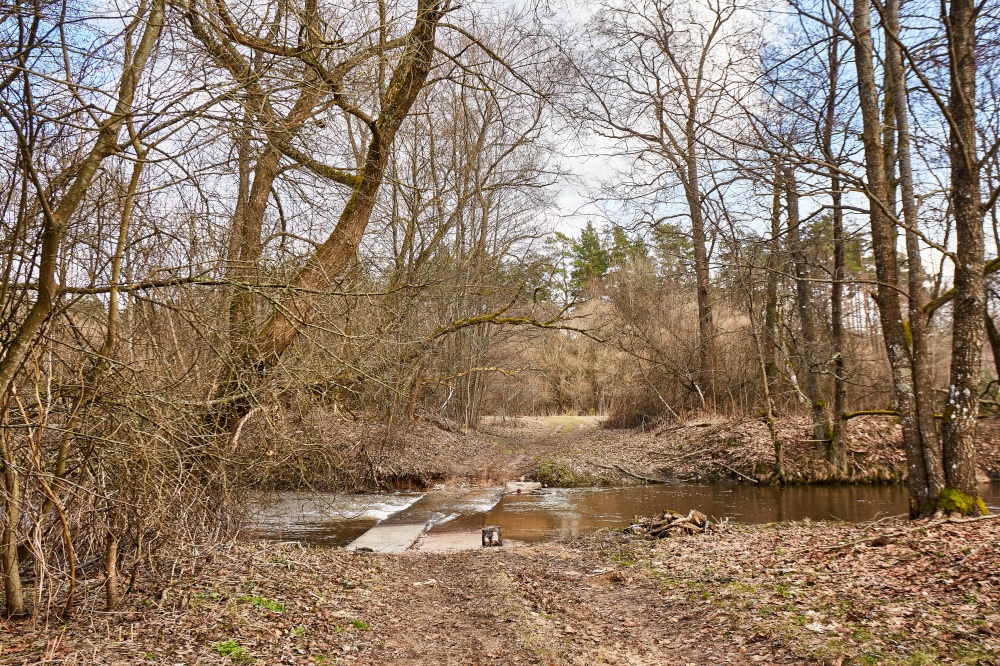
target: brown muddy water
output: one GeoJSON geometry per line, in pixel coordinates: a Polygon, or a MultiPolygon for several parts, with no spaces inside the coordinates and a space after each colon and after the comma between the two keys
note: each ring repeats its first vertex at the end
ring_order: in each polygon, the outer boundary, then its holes
{"type": "MultiPolygon", "coordinates": [[[[376,524],[427,523],[431,532],[476,530],[485,525],[501,525],[505,538],[529,543],[580,535],[607,528],[622,529],[636,516],[647,516],[669,509],[684,513],[694,508],[712,517],[747,523],[765,523],[808,519],[859,522],[907,512],[907,494],[904,486],[855,486],[843,485],[776,487],[729,484],[674,484],[638,487],[567,489],[545,489],[545,495],[510,495],[500,498],[500,489],[453,489],[414,493],[348,495],[285,493],[259,511],[255,521],[255,535],[265,540],[296,541],[332,545],[346,545],[376,524]]],[[[980,492],[992,512],[1000,511],[1000,481],[981,486],[980,492]]]]}

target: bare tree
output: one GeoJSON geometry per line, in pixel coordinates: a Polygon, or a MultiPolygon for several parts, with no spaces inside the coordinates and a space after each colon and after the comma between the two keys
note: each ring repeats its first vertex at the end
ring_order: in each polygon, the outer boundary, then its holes
{"type": "MultiPolygon", "coordinates": [[[[712,403],[715,367],[714,338],[706,202],[712,188],[706,185],[705,169],[711,170],[716,153],[708,146],[715,136],[708,126],[726,122],[726,88],[743,86],[746,64],[753,59],[753,43],[746,38],[750,30],[748,8],[739,2],[714,2],[682,4],[670,1],[635,2],[604,6],[592,21],[593,40],[588,44],[580,66],[582,85],[586,92],[584,117],[597,133],[613,141],[625,153],[635,156],[632,186],[648,191],[680,186],[691,231],[699,316],[699,378],[696,385],[707,405],[712,403]]],[[[659,202],[670,201],[661,190],[653,196],[659,202]]],[[[678,214],[667,208],[666,219],[678,214]]]]}

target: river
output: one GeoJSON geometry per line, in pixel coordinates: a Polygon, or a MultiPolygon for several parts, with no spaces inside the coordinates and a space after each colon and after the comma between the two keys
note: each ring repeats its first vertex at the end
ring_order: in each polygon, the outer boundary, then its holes
{"type": "MultiPolygon", "coordinates": [[[[486,525],[501,525],[505,538],[528,543],[589,533],[605,528],[624,528],[634,516],[655,514],[668,508],[683,513],[694,508],[712,517],[747,523],[765,523],[808,519],[859,522],[907,512],[907,490],[901,485],[881,486],[828,485],[779,487],[730,484],[674,484],[636,487],[567,489],[545,489],[545,495],[509,495],[499,499],[499,489],[449,489],[426,492],[360,495],[290,492],[281,494],[256,514],[254,529],[259,538],[344,546],[377,524],[428,522],[434,532],[477,530],[486,525]]],[[[992,512],[1000,511],[1000,482],[982,485],[979,491],[992,512]]]]}

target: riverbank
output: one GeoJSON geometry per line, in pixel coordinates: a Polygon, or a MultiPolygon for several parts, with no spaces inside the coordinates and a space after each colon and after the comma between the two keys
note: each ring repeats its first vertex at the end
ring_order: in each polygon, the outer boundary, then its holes
{"type": "MultiPolygon", "coordinates": [[[[374,426],[347,422],[326,431],[327,442],[370,442],[350,449],[364,452],[343,464],[353,470],[357,490],[426,488],[437,484],[497,485],[514,478],[538,480],[550,486],[571,487],[641,484],[649,480],[710,482],[728,479],[751,483],[776,483],[773,445],[766,425],[759,419],[696,418],[650,430],[604,429],[599,417],[578,416],[524,417],[509,420],[487,419],[476,432],[416,421],[379,440],[374,426]]],[[[896,483],[906,478],[899,426],[892,417],[867,416],[851,419],[848,439],[849,483],[896,483]]],[[[824,444],[812,441],[807,417],[787,417],[777,420],[777,430],[784,452],[786,481],[793,483],[824,483],[837,480],[825,460],[824,444]]],[[[1000,479],[1000,418],[981,419],[977,455],[980,480],[1000,479]]],[[[308,481],[314,488],[323,483],[323,477],[308,481]]]]}
{"type": "Polygon", "coordinates": [[[612,532],[564,543],[443,555],[377,555],[293,544],[235,543],[167,564],[161,581],[142,576],[120,612],[99,612],[100,581],[87,581],[85,600],[71,620],[0,623],[0,664],[51,664],[399,664],[773,664],[997,664],[1000,653],[1000,520],[911,522],[889,519],[860,525],[806,523],[735,527],[723,532],[651,542],[612,532]]]}

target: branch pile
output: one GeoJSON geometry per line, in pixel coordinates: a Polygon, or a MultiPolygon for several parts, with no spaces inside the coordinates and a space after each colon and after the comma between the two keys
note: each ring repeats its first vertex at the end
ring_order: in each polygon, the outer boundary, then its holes
{"type": "Polygon", "coordinates": [[[691,510],[686,516],[671,510],[667,510],[651,518],[643,517],[636,517],[626,531],[628,533],[645,536],[649,538],[656,539],[705,533],[719,530],[728,524],[728,518],[712,522],[707,516],[696,510],[691,510]]]}

